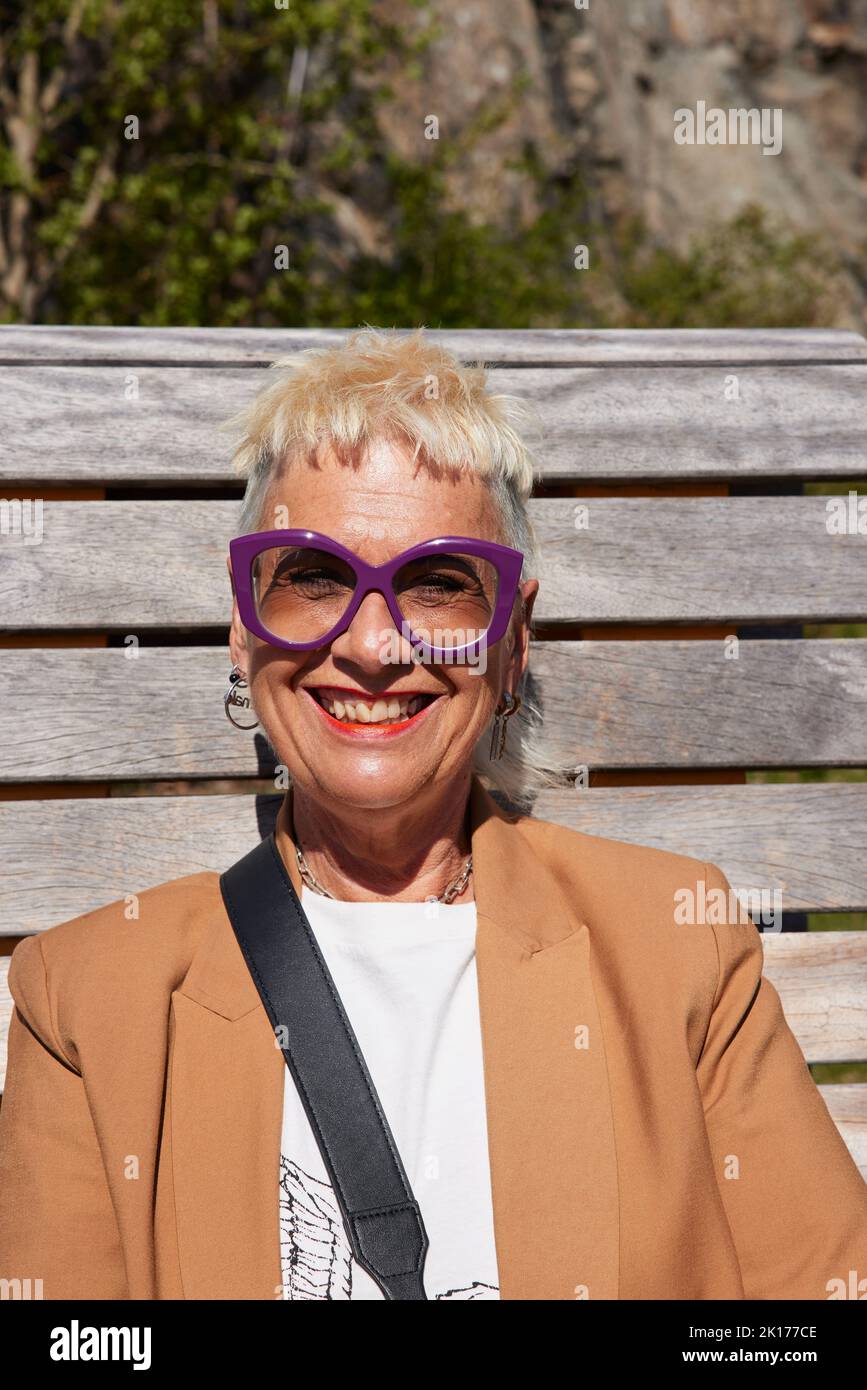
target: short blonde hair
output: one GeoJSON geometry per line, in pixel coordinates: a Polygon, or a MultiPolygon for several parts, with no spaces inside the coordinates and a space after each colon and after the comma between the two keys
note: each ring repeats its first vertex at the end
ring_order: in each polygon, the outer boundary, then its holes
{"type": "MultiPolygon", "coordinates": [[[[502,518],[507,543],[524,552],[523,579],[536,574],[537,544],[527,506],[535,475],[531,453],[521,434],[538,424],[538,415],[519,398],[487,390],[488,371],[480,364],[464,364],[420,329],[410,332],[364,327],[332,347],[311,348],[277,359],[269,369],[273,377],[245,409],[225,422],[224,428],[240,431],[232,467],[247,481],[239,525],[242,534],[260,529],[267,492],[283,468],[297,459],[315,458],[320,447],[328,444],[339,457],[352,457],[378,439],[398,441],[412,450],[412,459],[437,470],[472,470],[485,479],[502,518]]],[[[506,754],[501,761],[489,762],[483,739],[476,751],[475,768],[487,786],[518,807],[527,805],[541,786],[561,784],[567,771],[545,756],[540,743],[541,713],[532,695],[532,686],[525,676],[520,686],[523,708],[511,722],[506,754]]]]}

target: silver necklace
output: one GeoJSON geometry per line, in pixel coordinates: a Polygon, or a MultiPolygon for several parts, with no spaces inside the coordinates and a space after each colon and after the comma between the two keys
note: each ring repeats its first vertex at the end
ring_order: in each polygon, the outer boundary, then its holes
{"type": "MultiPolygon", "coordinates": [[[[449,905],[464,890],[472,872],[472,853],[468,857],[461,873],[435,901],[449,905]]],[[[296,838],[295,843],[296,860],[300,875],[304,883],[313,891],[328,898],[333,900],[333,895],[316,880],[309,868],[300,845],[296,838]]]]}

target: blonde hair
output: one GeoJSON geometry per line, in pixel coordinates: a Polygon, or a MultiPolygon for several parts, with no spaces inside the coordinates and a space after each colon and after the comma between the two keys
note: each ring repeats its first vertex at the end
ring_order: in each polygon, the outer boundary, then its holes
{"type": "MultiPolygon", "coordinates": [[[[232,466],[247,481],[239,525],[242,534],[260,529],[268,489],[285,466],[298,459],[315,458],[321,446],[328,445],[342,458],[354,458],[376,440],[389,439],[412,449],[411,460],[435,470],[473,470],[485,479],[499,511],[507,543],[525,554],[522,578],[530,578],[537,568],[537,544],[527,507],[534,480],[533,458],[521,434],[538,423],[538,416],[519,398],[487,390],[487,371],[481,364],[465,365],[418,329],[409,333],[364,327],[333,347],[311,348],[277,359],[268,370],[274,376],[247,407],[224,423],[224,429],[241,430],[232,466]]],[[[485,735],[475,751],[474,768],[486,786],[515,808],[526,809],[543,786],[562,785],[570,770],[546,755],[541,736],[542,714],[526,672],[517,689],[523,708],[510,721],[504,758],[489,762],[485,735]]]]}

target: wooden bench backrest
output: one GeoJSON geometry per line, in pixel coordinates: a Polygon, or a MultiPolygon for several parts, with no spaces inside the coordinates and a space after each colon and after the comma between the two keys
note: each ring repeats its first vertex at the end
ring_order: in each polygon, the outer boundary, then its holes
{"type": "MultiPolygon", "coordinates": [[[[535,814],[587,831],[689,853],[722,866],[735,888],[780,890],[786,910],[850,912],[867,910],[867,782],[745,784],[744,770],[867,767],[867,642],[849,639],[804,640],[801,624],[867,621],[867,518],[839,534],[829,522],[826,496],[800,494],[803,482],[856,486],[867,477],[867,342],[857,334],[827,330],[587,332],[541,331],[432,333],[463,359],[488,363],[494,388],[526,397],[538,409],[540,484],[531,506],[544,553],[532,668],[556,751],[590,774],[591,786],[541,797],[535,814]]],[[[217,793],[224,778],[264,788],[272,770],[263,739],[231,730],[221,710],[228,668],[226,541],[235,531],[241,487],[229,470],[231,442],[216,426],[260,388],[269,362],[299,348],[338,342],[342,331],[4,327],[0,329],[0,563],[7,733],[0,746],[0,933],[12,939],[189,871],[222,869],[254,843],[273,813],[273,802],[240,793],[189,796],[189,783],[217,793]]],[[[867,1062],[867,932],[766,934],[766,965],[808,1061],[867,1062]]],[[[867,1085],[822,1088],[852,1151],[867,1169],[867,1085]]]]}

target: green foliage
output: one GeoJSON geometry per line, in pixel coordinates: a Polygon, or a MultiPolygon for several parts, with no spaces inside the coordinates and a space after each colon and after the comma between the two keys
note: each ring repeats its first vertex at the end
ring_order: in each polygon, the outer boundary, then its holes
{"type": "Polygon", "coordinates": [[[816,325],[824,320],[824,299],[835,267],[833,253],[809,236],[773,227],[765,211],[751,206],[726,224],[695,242],[685,254],[647,246],[641,223],[628,224],[617,237],[615,281],[629,309],[630,327],[776,327],[816,325]]]}
{"type": "Polygon", "coordinates": [[[581,201],[580,187],[571,189],[568,199],[559,198],[527,228],[512,232],[471,221],[464,213],[448,206],[445,169],[437,164],[421,169],[390,158],[386,164],[393,195],[393,253],[387,261],[367,257],[356,262],[343,313],[358,321],[370,320],[400,326],[421,323],[436,327],[477,327],[504,328],[544,324],[556,325],[578,321],[586,309],[585,291],[571,265],[571,217],[564,205],[581,201]]]}
{"type": "Polygon", "coordinates": [[[0,144],[0,210],[6,223],[13,189],[26,201],[27,287],[0,304],[0,318],[79,324],[321,326],[373,323],[465,327],[809,325],[825,321],[830,259],[807,238],[772,228],[762,211],[753,208],[680,253],[655,245],[639,221],[594,225],[581,172],[552,180],[529,148],[517,166],[535,190],[536,213],[525,226],[479,222],[455,205],[449,176],[481,138],[521,107],[526,78],[481,108],[457,138],[420,143],[416,161],[396,157],[378,124],[394,71],[421,72],[426,46],[438,31],[422,0],[402,10],[398,28],[369,0],[235,0],[189,6],[178,0],[85,0],[81,28],[70,45],[63,32],[76,0],[33,0],[4,34],[7,77],[20,92],[22,66],[38,54],[40,85],[58,79],[57,105],[40,119],[34,156],[28,163],[0,144]],[[590,269],[575,269],[575,246],[590,246],[590,269]],[[364,250],[366,226],[377,227],[377,251],[364,250]],[[284,246],[286,269],[274,264],[284,246]]]}
{"type": "Polygon", "coordinates": [[[686,254],[650,246],[643,226],[637,220],[613,231],[589,223],[585,188],[580,176],[539,191],[543,207],[531,225],[511,231],[472,223],[461,211],[448,210],[444,167],[414,168],[389,162],[395,209],[394,257],[388,262],[363,261],[355,264],[347,307],[350,317],[405,325],[419,322],[444,327],[605,327],[756,327],[811,326],[825,321],[831,257],[821,257],[811,238],[772,228],[762,210],[749,209],[713,234],[697,240],[686,254]],[[574,269],[574,250],[579,243],[590,247],[589,269],[574,269]]]}
{"type": "MultiPolygon", "coordinates": [[[[309,277],[317,233],[331,217],[327,186],[307,146],[339,112],[343,126],[342,161],[369,162],[375,156],[377,69],[401,39],[392,26],[374,17],[370,0],[295,0],[278,10],[273,0],[213,0],[219,24],[214,42],[203,32],[203,9],[173,0],[89,0],[79,33],[68,52],[63,43],[63,25],[74,6],[34,1],[4,37],[7,73],[18,74],[38,54],[40,83],[63,73],[60,102],[40,125],[33,167],[28,173],[8,146],[0,150],[0,206],[7,207],[12,188],[27,186],[31,278],[40,285],[33,316],[49,322],[162,325],[304,322],[309,307],[309,277]],[[310,78],[299,92],[287,91],[294,55],[308,55],[310,78]],[[290,270],[274,273],[275,247],[288,246],[290,270]],[[87,202],[100,186],[104,194],[95,217],[87,202]]],[[[0,306],[0,318],[20,318],[20,305],[0,306]]]]}
{"type": "Polygon", "coordinates": [[[809,1069],[813,1078],[817,1085],[842,1084],[862,1084],[867,1083],[867,1063],[817,1063],[810,1065],[809,1069]]]}

